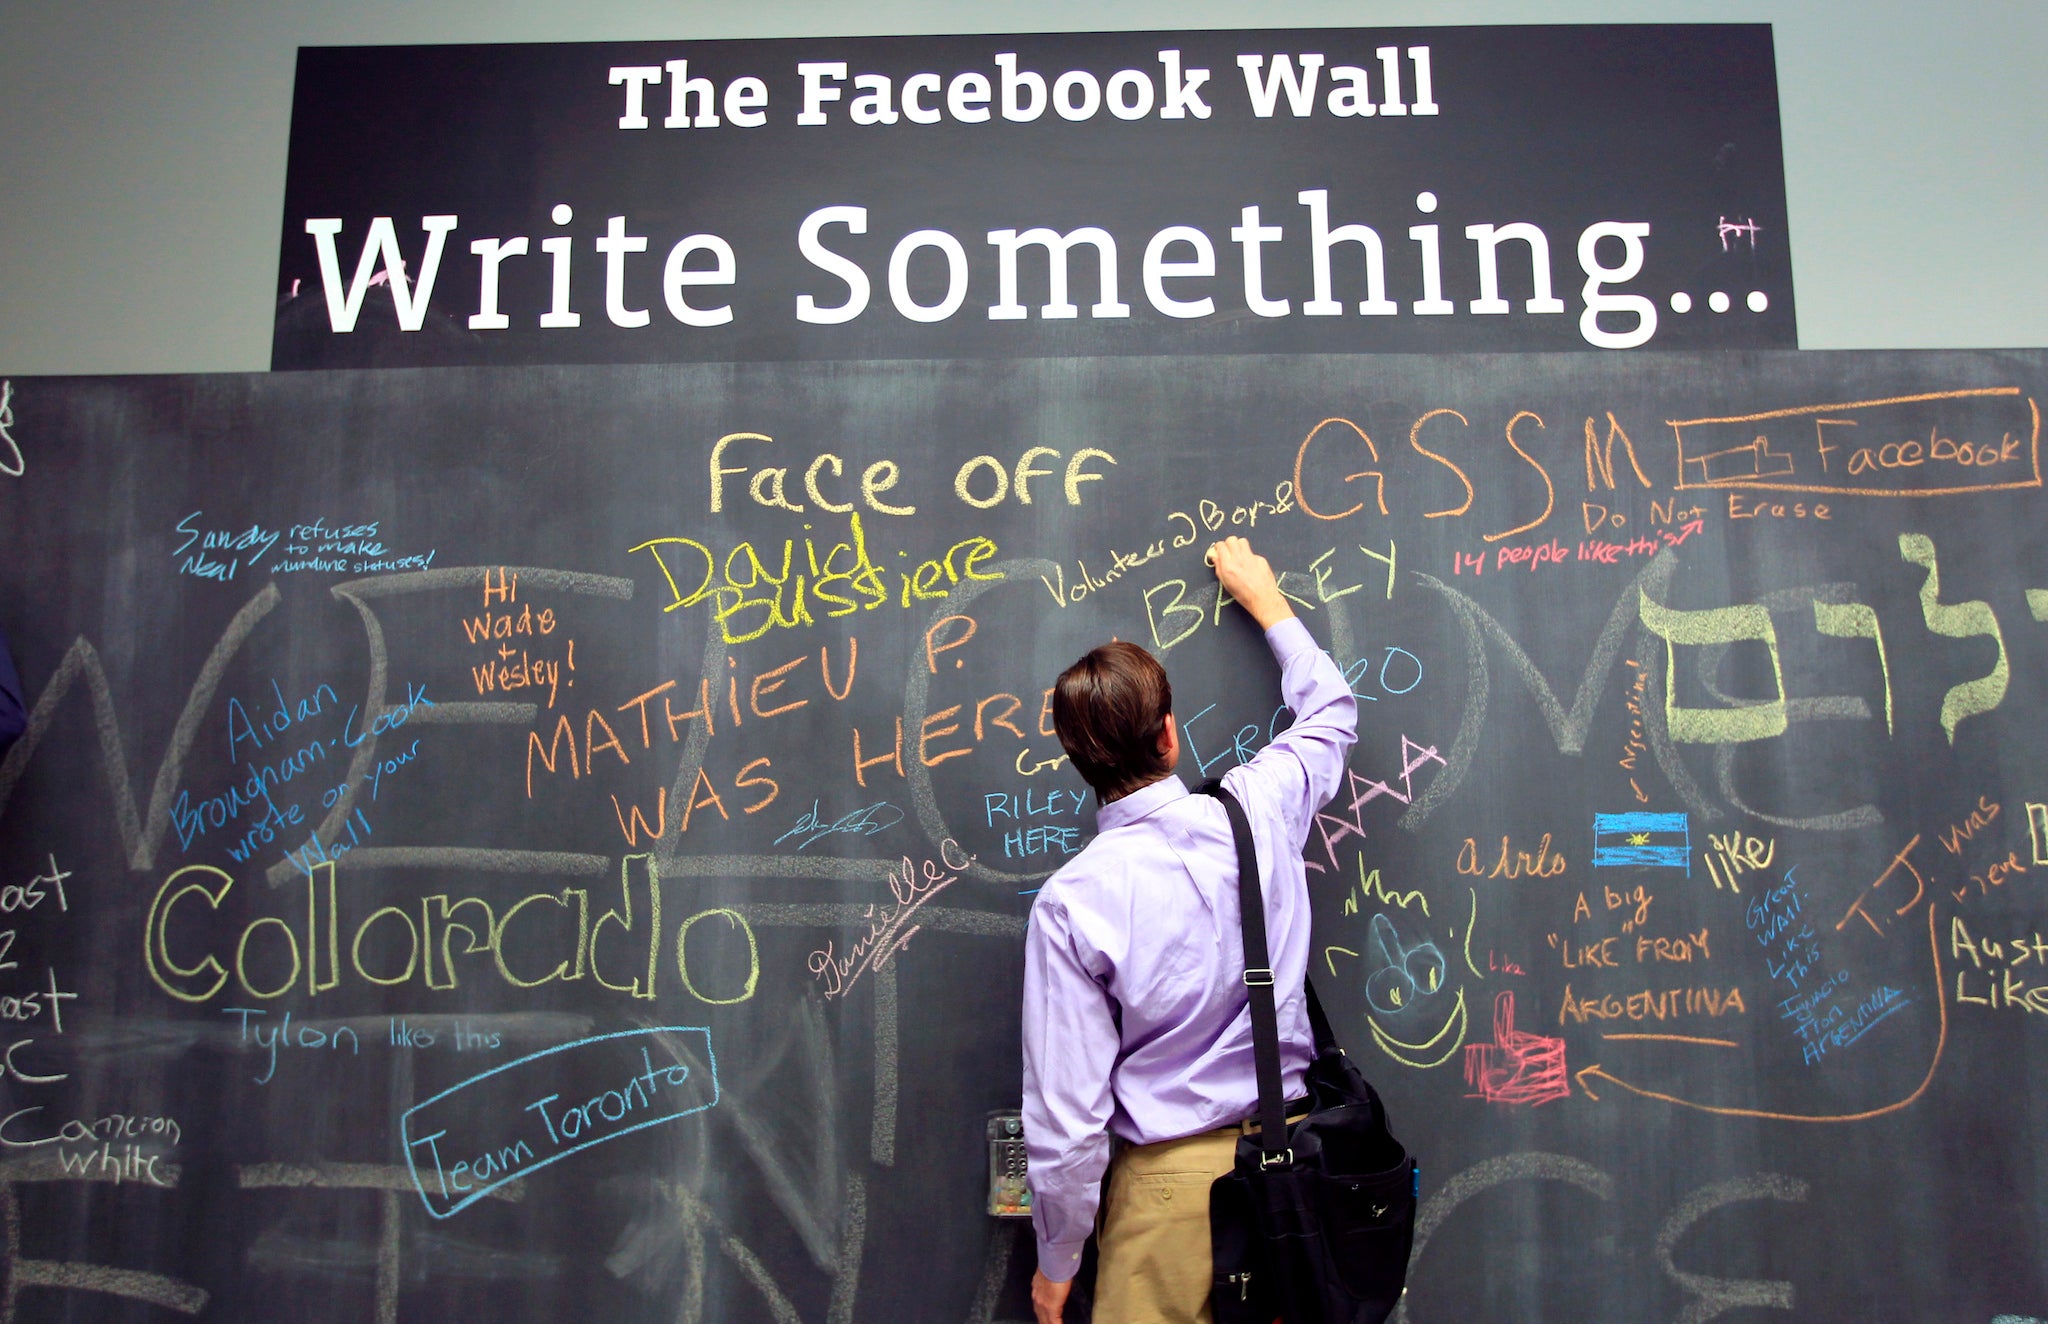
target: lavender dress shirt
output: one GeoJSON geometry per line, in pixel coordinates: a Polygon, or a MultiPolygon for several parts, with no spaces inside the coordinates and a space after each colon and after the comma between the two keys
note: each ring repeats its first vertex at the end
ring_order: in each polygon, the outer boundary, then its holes
{"type": "MultiPolygon", "coordinates": [[[[1257,1110],[1257,1091],[1243,959],[1235,847],[1225,809],[1211,797],[1191,795],[1179,778],[1170,776],[1098,809],[1096,839],[1048,880],[1034,903],[1027,934],[1023,1005],[1023,1109],[1039,1267],[1051,1281],[1071,1279],[1093,1226],[1112,1133],[1137,1145],[1180,1138],[1236,1122],[1257,1110]]],[[[1262,872],[1269,950],[1275,972],[1283,1079],[1288,1098],[1298,1097],[1313,1047],[1302,990],[1310,946],[1310,913],[1301,852],[1315,813],[1334,794],[1356,735],[1356,702],[1336,666],[1296,618],[1267,631],[1294,725],[1222,780],[1246,807],[1262,872]]]]}

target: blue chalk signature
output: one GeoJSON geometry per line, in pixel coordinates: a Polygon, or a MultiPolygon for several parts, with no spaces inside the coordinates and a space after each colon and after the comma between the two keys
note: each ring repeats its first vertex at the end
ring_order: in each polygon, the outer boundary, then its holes
{"type": "Polygon", "coordinates": [[[794,837],[800,837],[796,848],[800,850],[829,835],[847,833],[862,836],[872,836],[902,821],[903,812],[887,802],[877,802],[830,822],[823,821],[818,801],[814,801],[812,808],[804,813],[793,827],[774,840],[778,845],[794,837]]]}

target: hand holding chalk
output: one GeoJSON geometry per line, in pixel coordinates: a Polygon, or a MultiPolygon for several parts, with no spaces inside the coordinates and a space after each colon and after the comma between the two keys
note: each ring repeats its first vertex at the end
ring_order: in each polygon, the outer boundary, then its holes
{"type": "Polygon", "coordinates": [[[1291,606],[1278,587],[1276,576],[1267,560],[1253,551],[1245,537],[1230,537],[1212,545],[1205,555],[1205,561],[1214,571],[1223,590],[1250,613],[1263,630],[1294,615],[1291,606]]]}

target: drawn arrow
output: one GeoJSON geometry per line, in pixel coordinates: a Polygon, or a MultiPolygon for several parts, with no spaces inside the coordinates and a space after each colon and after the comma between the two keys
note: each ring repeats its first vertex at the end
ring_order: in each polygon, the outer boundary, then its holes
{"type": "Polygon", "coordinates": [[[1590,1098],[1598,1099],[1586,1081],[1588,1077],[1595,1077],[1639,1096],[1716,1115],[1780,1121],[1815,1123],[1841,1123],[1867,1120],[1903,1110],[1919,1100],[1932,1085],[1945,1051],[1947,1027],[1947,1011],[1936,924],[1936,908],[1930,903],[1928,910],[1928,931],[1939,1019],[1938,1038],[1927,1072],[1917,1087],[1904,1098],[1883,1106],[1852,1114],[1812,1115],[1787,1113],[1761,1109],[1704,1104],[1638,1086],[1608,1073],[1597,1063],[1580,1070],[1574,1076],[1590,1098]]]}

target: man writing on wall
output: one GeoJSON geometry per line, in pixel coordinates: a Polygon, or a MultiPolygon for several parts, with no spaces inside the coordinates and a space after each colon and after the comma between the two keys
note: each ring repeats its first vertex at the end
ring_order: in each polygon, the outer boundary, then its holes
{"type": "MultiPolygon", "coordinates": [[[[1048,881],[1034,903],[1027,935],[1023,1011],[1024,1119],[1039,1262],[1032,1295],[1039,1324],[1058,1321],[1097,1214],[1098,1188],[1106,1168],[1095,1314],[1107,1324],[1207,1321],[1210,1317],[1209,1186],[1230,1169],[1237,1139],[1258,1102],[1240,926],[1235,845],[1225,810],[1213,797],[1191,795],[1174,773],[1181,746],[1164,669],[1136,644],[1114,643],[1095,649],[1060,676],[1052,701],[1061,745],[1098,797],[1097,837],[1048,881]]],[[[1263,896],[1278,1008],[1283,1086],[1289,1099],[1300,1098],[1313,1044],[1302,992],[1310,941],[1310,912],[1301,852],[1315,812],[1334,794],[1356,735],[1356,702],[1336,666],[1295,617],[1268,564],[1240,537],[1212,547],[1209,558],[1222,587],[1264,629],[1295,722],[1255,757],[1222,778],[1246,809],[1264,879],[1263,896]]]]}

